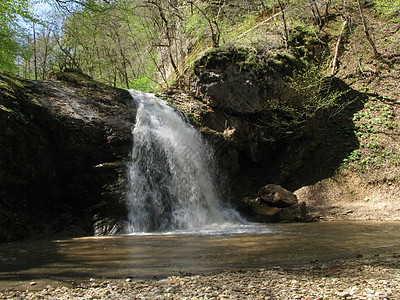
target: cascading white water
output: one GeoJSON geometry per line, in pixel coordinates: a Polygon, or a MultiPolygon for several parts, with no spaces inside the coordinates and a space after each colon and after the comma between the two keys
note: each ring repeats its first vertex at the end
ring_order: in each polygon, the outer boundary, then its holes
{"type": "Polygon", "coordinates": [[[127,196],[127,202],[129,213],[128,217],[129,221],[128,232],[155,232],[175,230],[197,230],[211,224],[223,224],[229,222],[236,222],[241,218],[232,209],[223,207],[216,174],[212,148],[202,139],[199,132],[185,122],[183,116],[172,108],[165,102],[151,94],[130,90],[131,95],[138,106],[135,126],[133,132],[133,138],[132,161],[129,165],[129,184],[127,196]]]}

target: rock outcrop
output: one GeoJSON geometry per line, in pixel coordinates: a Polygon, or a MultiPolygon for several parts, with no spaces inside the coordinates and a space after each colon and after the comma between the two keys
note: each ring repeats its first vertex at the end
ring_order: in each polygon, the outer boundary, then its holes
{"type": "Polygon", "coordinates": [[[77,72],[64,72],[56,75],[55,80],[39,81],[22,80],[6,75],[0,76],[0,166],[0,242],[27,237],[31,235],[48,236],[55,233],[69,235],[117,232],[122,221],[121,216],[126,215],[123,199],[125,171],[123,162],[128,160],[132,145],[132,128],[135,118],[135,105],[127,91],[111,88],[100,84],[77,72]]]}
{"type": "Polygon", "coordinates": [[[259,54],[247,49],[233,48],[228,48],[223,50],[213,51],[208,53],[196,62],[194,71],[197,77],[195,84],[196,96],[200,97],[212,107],[234,114],[249,114],[260,113],[265,107],[267,101],[288,96],[291,92],[285,84],[285,76],[291,75],[297,64],[300,68],[301,62],[290,55],[272,54],[268,55],[264,53],[259,54]]]}
{"type": "MultiPolygon", "coordinates": [[[[325,178],[331,177],[351,151],[358,147],[358,139],[353,133],[352,115],[362,106],[363,95],[353,90],[342,81],[333,77],[323,78],[321,74],[311,73],[295,82],[288,78],[306,71],[304,59],[294,52],[282,49],[254,50],[230,47],[211,50],[194,63],[194,73],[181,77],[177,84],[179,91],[170,90],[166,96],[177,106],[187,113],[195,126],[199,128],[214,147],[219,160],[220,168],[228,173],[233,191],[233,201],[239,207],[243,207],[243,201],[268,183],[278,184],[291,191],[295,191],[303,186],[313,184],[325,178]],[[296,89],[295,85],[303,82],[314,87],[308,94],[302,89],[296,89]],[[333,100],[337,102],[333,105],[327,102],[322,106],[309,111],[310,104],[333,100]]],[[[303,204],[296,205],[298,212],[303,219],[303,204]]]]}

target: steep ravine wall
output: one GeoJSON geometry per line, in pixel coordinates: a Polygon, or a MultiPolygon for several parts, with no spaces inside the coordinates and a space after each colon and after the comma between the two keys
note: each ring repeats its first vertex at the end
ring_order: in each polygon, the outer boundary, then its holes
{"type": "MultiPolygon", "coordinates": [[[[289,86],[288,79],[291,75],[305,67],[305,63],[289,52],[282,51],[275,53],[256,52],[248,49],[227,48],[210,51],[195,63],[193,73],[186,82],[184,91],[171,91],[166,96],[177,106],[188,113],[194,123],[213,144],[219,159],[220,167],[228,173],[232,188],[232,197],[237,206],[245,211],[245,198],[254,196],[260,188],[268,184],[277,184],[293,192],[305,186],[312,186],[325,179],[332,178],[350,152],[359,147],[359,143],[353,131],[352,115],[362,108],[366,96],[354,90],[337,78],[329,77],[322,80],[324,86],[321,92],[344,93],[337,101],[339,106],[343,104],[343,108],[337,114],[328,109],[305,119],[297,124],[292,110],[302,113],[300,105],[307,96],[289,86]]],[[[304,193],[298,193],[300,200],[307,202],[308,206],[318,204],[318,195],[314,194],[312,202],[304,193]]],[[[310,207],[317,217],[323,215],[310,207]]]]}

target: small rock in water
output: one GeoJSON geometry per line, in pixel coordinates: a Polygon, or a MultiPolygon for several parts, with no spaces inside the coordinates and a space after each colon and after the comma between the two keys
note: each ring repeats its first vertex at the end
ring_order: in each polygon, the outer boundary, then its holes
{"type": "Polygon", "coordinates": [[[130,282],[132,281],[131,278],[126,278],[125,281],[129,283],[130,282]]]}
{"type": "Polygon", "coordinates": [[[30,286],[33,286],[37,284],[36,282],[32,281],[31,283],[30,281],[30,286]]]}
{"type": "Polygon", "coordinates": [[[94,278],[90,278],[89,280],[90,282],[94,282],[96,280],[94,278]]]}

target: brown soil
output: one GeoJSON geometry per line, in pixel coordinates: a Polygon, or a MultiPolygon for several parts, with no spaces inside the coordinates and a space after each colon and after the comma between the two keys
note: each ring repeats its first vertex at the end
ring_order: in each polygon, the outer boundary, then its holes
{"type": "MultiPolygon", "coordinates": [[[[345,44],[339,60],[339,68],[336,75],[354,89],[368,95],[368,100],[361,109],[353,114],[354,132],[358,140],[359,146],[352,151],[332,177],[320,181],[314,184],[300,188],[295,192],[300,200],[306,202],[312,215],[327,219],[367,220],[400,220],[400,200],[399,196],[400,168],[400,133],[399,129],[400,119],[400,28],[399,23],[392,20],[393,16],[387,17],[378,16],[372,9],[365,9],[368,27],[381,57],[375,58],[363,31],[360,18],[354,15],[352,19],[353,26],[345,44]]],[[[334,43],[330,44],[333,52],[334,43]]]]}

